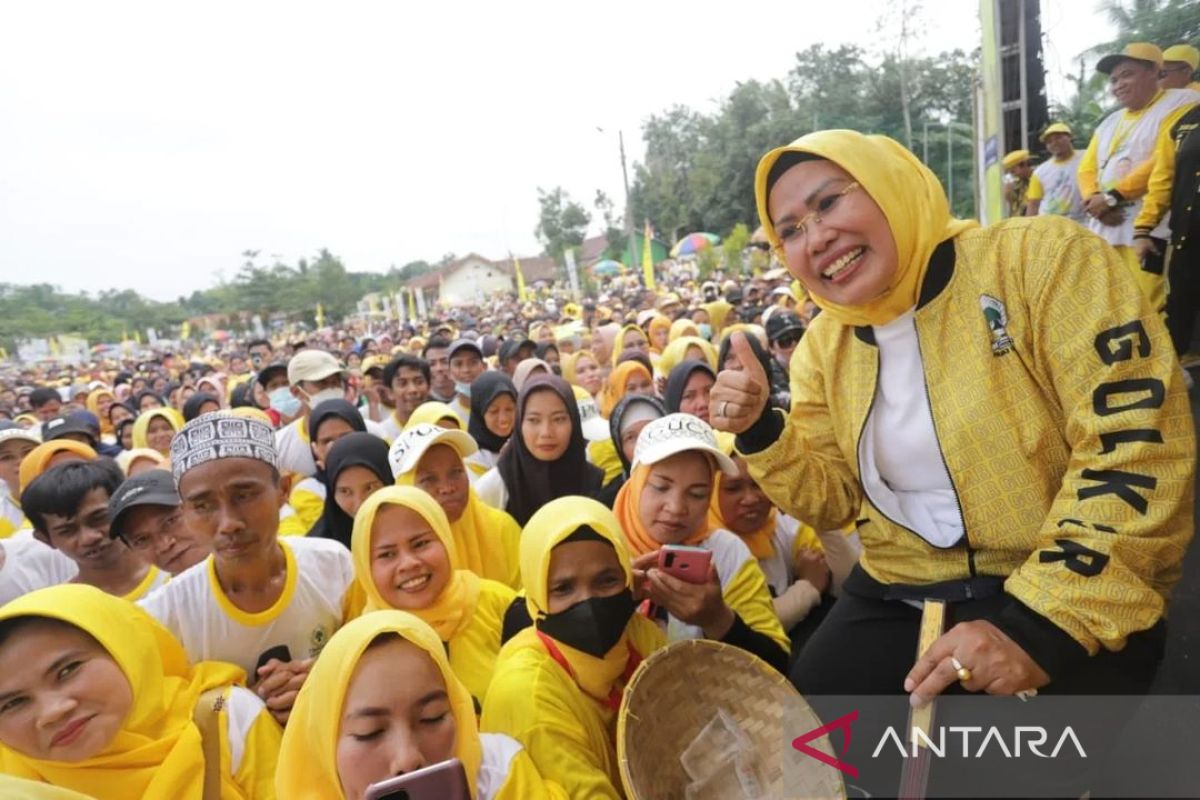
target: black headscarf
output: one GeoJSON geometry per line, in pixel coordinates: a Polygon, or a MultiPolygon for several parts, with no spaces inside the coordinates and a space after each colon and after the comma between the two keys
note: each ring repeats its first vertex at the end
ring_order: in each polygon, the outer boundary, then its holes
{"type": "Polygon", "coordinates": [[[112,421],[112,412],[118,407],[123,408],[132,414],[134,419],[138,416],[139,412],[133,410],[127,402],[113,402],[108,409],[107,416],[111,425],[112,421]]]}
{"type": "Polygon", "coordinates": [[[586,461],[586,444],[582,434],[580,417],[573,391],[563,378],[554,375],[538,374],[528,380],[519,396],[514,434],[499,455],[498,469],[510,496],[505,510],[523,527],[536,511],[552,500],[569,495],[579,495],[595,498],[600,490],[604,472],[586,461]],[[527,448],[520,432],[529,399],[534,393],[552,391],[563,401],[570,418],[572,428],[570,442],[564,454],[553,463],[537,459],[527,448]]]}
{"type": "Polygon", "coordinates": [[[220,400],[214,395],[207,393],[197,392],[187,399],[183,407],[183,415],[185,422],[190,421],[201,415],[200,409],[202,405],[208,402],[215,403],[220,409],[220,400]]]}
{"type": "Polygon", "coordinates": [[[354,431],[365,432],[366,426],[361,414],[355,406],[343,399],[330,399],[322,402],[315,407],[310,414],[308,421],[308,434],[310,442],[316,440],[320,424],[329,417],[336,416],[348,423],[354,431]]]}
{"type": "Polygon", "coordinates": [[[650,406],[658,412],[659,416],[666,416],[668,412],[662,401],[656,397],[648,395],[627,395],[618,402],[609,418],[610,436],[615,447],[617,455],[621,462],[624,476],[628,478],[631,468],[631,463],[625,456],[621,443],[621,434],[625,417],[628,411],[636,404],[643,403],[650,406]]]}
{"type": "Polygon", "coordinates": [[[388,445],[380,437],[364,432],[355,432],[338,439],[327,453],[324,479],[326,495],[323,513],[308,535],[340,541],[346,548],[350,548],[354,518],[345,513],[336,502],[336,485],[339,475],[349,467],[362,466],[374,472],[385,486],[393,484],[393,479],[388,459],[388,445]]]}
{"type": "Polygon", "coordinates": [[[680,411],[680,406],[687,383],[693,372],[702,371],[715,379],[715,374],[707,362],[698,360],[686,360],[674,366],[668,377],[664,399],[666,409],[671,413],[676,413],[680,411]]]}
{"type": "Polygon", "coordinates": [[[516,401],[518,397],[518,392],[512,380],[501,370],[488,370],[481,374],[471,385],[470,417],[468,423],[468,433],[473,437],[481,450],[499,453],[509,437],[501,437],[490,430],[486,424],[485,415],[488,408],[499,395],[508,394],[516,401]]]}
{"type": "Polygon", "coordinates": [[[132,405],[135,415],[141,414],[143,410],[141,404],[145,397],[153,397],[159,401],[160,406],[166,405],[161,396],[153,390],[142,390],[135,394],[133,400],[132,405]]]}
{"type": "MultiPolygon", "coordinates": [[[[553,350],[557,356],[561,359],[561,355],[557,344],[552,340],[547,342],[543,342],[537,345],[535,351],[535,357],[544,361],[550,363],[546,356],[549,351],[553,350]]],[[[551,370],[557,375],[561,375],[561,362],[551,364],[551,370]]]]}

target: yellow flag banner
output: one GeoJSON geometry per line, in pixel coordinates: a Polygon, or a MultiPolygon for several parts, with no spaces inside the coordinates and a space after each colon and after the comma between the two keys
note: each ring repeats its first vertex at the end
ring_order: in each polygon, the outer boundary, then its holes
{"type": "Polygon", "coordinates": [[[183,321],[180,332],[180,340],[188,340],[190,337],[190,333],[191,327],[189,321],[183,321]]]}
{"type": "Polygon", "coordinates": [[[322,329],[325,325],[325,313],[322,304],[318,303],[316,308],[315,319],[317,327],[322,329]]]}
{"type": "Polygon", "coordinates": [[[413,290],[411,288],[407,288],[408,302],[408,312],[409,320],[415,324],[417,321],[417,314],[415,304],[415,298],[413,290]]]}
{"type": "Polygon", "coordinates": [[[645,285],[648,290],[656,290],[656,284],[653,261],[652,244],[653,233],[648,219],[645,224],[644,237],[644,242],[642,258],[642,266],[645,285]]]}
{"type": "Polygon", "coordinates": [[[526,302],[528,298],[525,282],[522,270],[518,259],[510,255],[513,262],[518,291],[518,297],[521,302],[526,302]]]}

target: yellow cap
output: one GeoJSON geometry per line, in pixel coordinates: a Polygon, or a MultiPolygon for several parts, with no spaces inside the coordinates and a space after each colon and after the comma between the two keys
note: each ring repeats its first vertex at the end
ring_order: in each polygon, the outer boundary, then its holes
{"type": "Polygon", "coordinates": [[[1022,163],[1030,160],[1031,156],[1028,150],[1023,149],[1014,151],[1005,155],[1002,161],[1002,165],[1005,170],[1009,170],[1022,163]]]}
{"type": "Polygon", "coordinates": [[[1185,44],[1178,44],[1170,47],[1163,51],[1162,58],[1163,62],[1174,61],[1187,63],[1191,68],[1194,71],[1200,68],[1200,51],[1195,47],[1185,44]]]}
{"type": "Polygon", "coordinates": [[[371,370],[376,368],[383,369],[388,364],[390,360],[387,356],[377,355],[371,355],[362,361],[360,368],[362,373],[365,374],[371,370]]]}
{"type": "Polygon", "coordinates": [[[1156,67],[1160,67],[1164,57],[1163,51],[1154,44],[1143,42],[1135,42],[1127,45],[1120,53],[1107,55],[1100,59],[1097,65],[1097,71],[1108,75],[1122,60],[1131,59],[1151,63],[1156,67]]]}
{"type": "Polygon", "coordinates": [[[1039,136],[1039,140],[1044,142],[1050,135],[1058,133],[1064,133],[1068,135],[1072,135],[1072,132],[1070,128],[1067,124],[1060,122],[1051,123],[1039,136]]]}

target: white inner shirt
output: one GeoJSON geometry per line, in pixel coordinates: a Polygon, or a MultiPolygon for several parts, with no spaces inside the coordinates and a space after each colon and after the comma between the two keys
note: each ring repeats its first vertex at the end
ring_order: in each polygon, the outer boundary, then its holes
{"type": "Polygon", "coordinates": [[[879,374],[874,400],[859,447],[863,486],[870,500],[889,518],[911,529],[935,547],[945,548],[958,544],[964,533],[958,502],[939,448],[925,381],[913,310],[911,309],[892,322],[873,328],[879,352],[879,374]]]}

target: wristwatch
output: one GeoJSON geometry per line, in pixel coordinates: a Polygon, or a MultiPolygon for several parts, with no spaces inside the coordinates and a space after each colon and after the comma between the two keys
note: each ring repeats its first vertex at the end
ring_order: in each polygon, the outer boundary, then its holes
{"type": "Polygon", "coordinates": [[[1112,190],[1104,194],[1106,205],[1111,208],[1115,208],[1121,203],[1123,199],[1117,191],[1112,190]]]}

